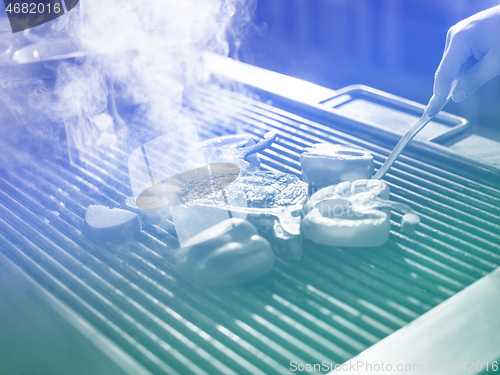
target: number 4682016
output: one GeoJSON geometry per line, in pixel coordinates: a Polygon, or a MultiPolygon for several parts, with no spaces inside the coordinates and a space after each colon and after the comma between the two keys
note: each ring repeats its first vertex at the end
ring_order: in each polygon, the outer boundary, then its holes
{"type": "Polygon", "coordinates": [[[6,9],[7,13],[26,14],[48,14],[52,13],[59,14],[62,10],[60,3],[51,4],[50,2],[46,4],[40,3],[14,3],[16,4],[9,3],[6,9]]]}
{"type": "Polygon", "coordinates": [[[444,370],[461,371],[478,372],[485,371],[490,372],[488,371],[496,372],[499,370],[499,366],[498,361],[488,362],[484,362],[476,361],[478,362],[470,361],[469,362],[465,361],[457,362],[459,361],[454,361],[452,362],[446,362],[445,367],[444,365],[444,370]]]}

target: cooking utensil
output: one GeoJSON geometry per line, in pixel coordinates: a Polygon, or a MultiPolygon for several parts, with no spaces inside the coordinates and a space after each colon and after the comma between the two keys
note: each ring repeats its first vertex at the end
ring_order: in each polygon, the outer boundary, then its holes
{"type": "Polygon", "coordinates": [[[15,62],[19,64],[24,64],[73,58],[85,56],[85,52],[81,51],[75,43],[68,39],[57,39],[59,40],[46,41],[34,43],[23,47],[14,52],[12,59],[15,62]]]}
{"type": "Polygon", "coordinates": [[[434,118],[438,115],[451,99],[454,91],[460,79],[467,70],[471,67],[472,61],[468,61],[462,68],[457,78],[452,82],[448,97],[442,106],[434,113],[428,113],[428,105],[426,108],[422,116],[412,128],[403,136],[376,174],[371,179],[380,179],[387,173],[403,150],[415,135],[421,130],[434,118]]]}
{"type": "MultiPolygon", "coordinates": [[[[438,111],[432,114],[428,114],[427,109],[417,122],[401,139],[383,164],[378,171],[371,179],[380,179],[387,173],[394,163],[398,157],[407,145],[415,136],[418,132],[422,130],[433,118],[437,116],[450,100],[452,96],[451,93],[445,102],[438,111]]],[[[453,92],[453,89],[450,91],[453,92]]]]}
{"type": "Polygon", "coordinates": [[[299,215],[295,216],[293,215],[303,208],[302,204],[287,206],[268,208],[245,207],[241,206],[232,206],[228,205],[224,206],[220,206],[205,204],[197,204],[203,206],[217,208],[225,210],[229,210],[234,212],[250,214],[275,216],[279,221],[283,229],[287,232],[293,235],[300,235],[300,230],[301,218],[299,215]]]}

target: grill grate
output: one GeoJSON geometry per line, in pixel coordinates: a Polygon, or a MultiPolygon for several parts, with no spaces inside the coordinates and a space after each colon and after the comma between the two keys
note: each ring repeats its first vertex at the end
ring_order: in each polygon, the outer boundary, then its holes
{"type": "MultiPolygon", "coordinates": [[[[144,227],[138,239],[119,245],[94,243],[81,233],[86,206],[97,203],[116,208],[130,193],[125,154],[120,149],[83,155],[78,165],[44,160],[35,161],[32,167],[9,172],[0,176],[0,249],[43,287],[83,317],[154,374],[287,374],[292,360],[299,363],[344,362],[498,267],[500,263],[500,192],[492,182],[477,182],[469,177],[454,173],[437,161],[431,164],[411,156],[403,156],[386,177],[391,189],[391,199],[409,204],[421,215],[422,223],[416,236],[408,237],[399,233],[400,214],[393,214],[391,238],[384,247],[372,249],[339,249],[306,244],[301,263],[279,260],[274,271],[260,280],[237,287],[220,290],[206,290],[177,279],[173,263],[172,237],[164,230],[153,225],[144,227]]],[[[218,88],[209,88],[193,96],[190,103],[201,136],[224,135],[236,128],[258,135],[274,129],[279,135],[278,143],[260,155],[265,168],[300,174],[299,154],[305,146],[325,140],[364,147],[371,150],[379,167],[389,151],[376,140],[350,135],[332,125],[325,125],[218,88]]]]}

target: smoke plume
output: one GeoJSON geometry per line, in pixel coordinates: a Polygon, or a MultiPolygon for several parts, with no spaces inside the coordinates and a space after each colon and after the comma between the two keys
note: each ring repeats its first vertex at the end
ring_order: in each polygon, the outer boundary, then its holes
{"type": "MultiPolygon", "coordinates": [[[[19,124],[23,124],[36,139],[58,141],[60,126],[64,127],[70,146],[82,150],[95,146],[130,148],[176,128],[186,120],[182,110],[183,96],[198,85],[206,77],[202,63],[202,54],[207,50],[227,56],[237,45],[242,30],[250,24],[251,6],[248,0],[150,0],[146,1],[128,0],[85,0],[64,16],[31,30],[22,36],[29,42],[49,45],[55,41],[67,43],[69,49],[76,47],[84,56],[73,59],[44,63],[44,76],[40,76],[40,69],[25,68],[21,76],[13,70],[0,75],[2,91],[0,100],[19,124]],[[39,121],[28,121],[30,117],[39,121]]],[[[20,131],[7,131],[2,127],[2,136],[20,139],[20,131]]]]}

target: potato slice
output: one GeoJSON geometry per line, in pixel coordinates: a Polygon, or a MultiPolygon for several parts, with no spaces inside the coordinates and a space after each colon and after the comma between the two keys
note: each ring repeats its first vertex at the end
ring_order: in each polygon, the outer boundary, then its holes
{"type": "Polygon", "coordinates": [[[132,238],[140,232],[141,228],[141,222],[139,217],[136,213],[126,210],[115,208],[111,209],[107,207],[98,205],[89,205],[86,211],[85,218],[86,229],[89,235],[94,239],[101,241],[107,241],[120,242],[132,238]]]}
{"type": "Polygon", "coordinates": [[[346,181],[351,181],[361,179],[367,179],[371,178],[374,172],[374,167],[373,156],[366,150],[350,147],[338,144],[320,143],[308,148],[301,154],[300,158],[302,169],[302,176],[304,181],[308,183],[310,187],[320,188],[346,181]]]}

